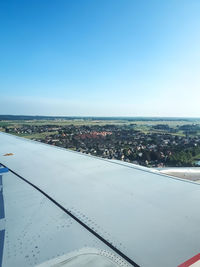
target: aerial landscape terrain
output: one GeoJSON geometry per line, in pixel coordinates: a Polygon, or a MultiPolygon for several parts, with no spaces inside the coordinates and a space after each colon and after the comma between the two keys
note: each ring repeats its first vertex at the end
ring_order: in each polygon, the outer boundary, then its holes
{"type": "Polygon", "coordinates": [[[0,267],[45,267],[50,266],[91,267],[200,267],[200,214],[197,209],[200,204],[200,66],[200,0],[74,0],[1,0],[0,5],[1,38],[0,45],[0,267]]]}
{"type": "Polygon", "coordinates": [[[12,134],[51,145],[57,146],[92,155],[105,158],[121,160],[127,162],[149,167],[197,167],[200,163],[200,119],[194,118],[150,118],[140,117],[136,118],[122,117],[55,117],[33,116],[5,116],[0,116],[0,131],[12,134]]]}

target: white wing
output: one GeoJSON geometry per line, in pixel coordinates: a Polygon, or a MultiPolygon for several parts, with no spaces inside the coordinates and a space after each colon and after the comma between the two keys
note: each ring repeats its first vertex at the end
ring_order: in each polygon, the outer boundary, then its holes
{"type": "Polygon", "coordinates": [[[200,213],[198,212],[200,203],[200,188],[198,184],[149,171],[149,169],[107,160],[59,148],[1,133],[0,138],[0,163],[5,167],[9,168],[9,173],[2,173],[3,189],[3,202],[5,217],[1,219],[1,232],[0,237],[2,248],[0,253],[3,266],[25,266],[41,264],[48,266],[59,263],[61,261],[71,266],[89,266],[160,266],[176,266],[190,258],[200,251],[200,213]]]}

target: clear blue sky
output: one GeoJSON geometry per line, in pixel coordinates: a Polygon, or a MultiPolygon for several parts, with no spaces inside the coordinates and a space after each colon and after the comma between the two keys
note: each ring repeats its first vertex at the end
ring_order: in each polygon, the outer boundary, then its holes
{"type": "Polygon", "coordinates": [[[56,115],[128,116],[187,116],[200,117],[200,0],[80,0],[0,0],[0,114],[56,115]]]}

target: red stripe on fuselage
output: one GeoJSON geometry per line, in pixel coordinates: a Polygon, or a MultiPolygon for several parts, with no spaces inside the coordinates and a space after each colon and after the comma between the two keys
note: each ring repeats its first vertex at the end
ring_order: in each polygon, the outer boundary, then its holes
{"type": "Polygon", "coordinates": [[[200,253],[196,255],[190,259],[183,263],[177,266],[180,267],[189,267],[190,266],[199,260],[200,260],[200,253]]]}

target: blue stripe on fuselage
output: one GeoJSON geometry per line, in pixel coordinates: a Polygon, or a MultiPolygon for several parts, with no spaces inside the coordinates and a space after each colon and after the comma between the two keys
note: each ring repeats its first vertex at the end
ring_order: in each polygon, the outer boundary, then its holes
{"type": "Polygon", "coordinates": [[[4,244],[5,230],[1,230],[0,233],[0,266],[2,266],[3,252],[4,244]]]}
{"type": "Polygon", "coordinates": [[[0,188],[1,186],[0,191],[0,219],[1,219],[5,217],[4,210],[4,205],[3,192],[2,181],[2,177],[0,174],[0,188]]]}
{"type": "Polygon", "coordinates": [[[5,173],[9,171],[8,168],[0,168],[0,173],[5,173]]]}

